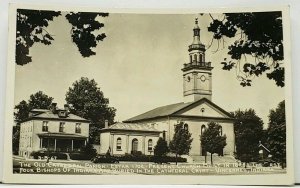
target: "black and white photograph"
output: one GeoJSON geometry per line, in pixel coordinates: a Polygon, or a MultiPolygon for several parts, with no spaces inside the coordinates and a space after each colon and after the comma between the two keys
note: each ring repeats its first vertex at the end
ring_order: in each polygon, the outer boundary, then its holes
{"type": "Polygon", "coordinates": [[[255,177],[262,179],[278,177],[277,181],[266,181],[265,184],[292,184],[293,178],[291,102],[290,91],[290,58],[288,30],[289,24],[286,7],[270,10],[257,9],[235,10],[223,9],[208,11],[171,11],[145,12],[101,10],[102,8],[65,10],[56,9],[19,7],[15,6],[10,13],[10,58],[8,62],[11,72],[8,87],[12,88],[6,122],[12,123],[6,126],[6,164],[11,170],[6,172],[7,182],[35,182],[27,177],[71,176],[75,179],[79,175],[107,175],[114,179],[125,175],[133,180],[140,176],[196,178],[212,177],[226,182],[227,178],[249,178],[246,184],[255,184],[255,177]]]}

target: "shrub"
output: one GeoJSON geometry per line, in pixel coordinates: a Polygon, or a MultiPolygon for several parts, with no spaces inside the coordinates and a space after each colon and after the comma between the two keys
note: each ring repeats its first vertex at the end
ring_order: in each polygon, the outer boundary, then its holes
{"type": "Polygon", "coordinates": [[[58,159],[66,159],[64,160],[68,159],[68,157],[66,153],[58,152],[53,152],[49,151],[51,152],[45,151],[34,151],[30,154],[34,159],[38,159],[48,157],[58,159]]]}
{"type": "MultiPolygon", "coordinates": [[[[140,155],[125,154],[124,156],[113,156],[116,158],[120,161],[128,161],[145,162],[150,162],[163,163],[172,162],[176,162],[176,157],[166,156],[159,157],[157,156],[151,156],[142,154],[140,155]]],[[[177,160],[179,162],[186,162],[186,159],[184,158],[178,157],[177,160]]]]}
{"type": "Polygon", "coordinates": [[[79,152],[81,153],[70,153],[69,156],[70,154],[70,159],[75,160],[90,160],[91,158],[91,156],[90,156],[85,153],[79,152]]]}

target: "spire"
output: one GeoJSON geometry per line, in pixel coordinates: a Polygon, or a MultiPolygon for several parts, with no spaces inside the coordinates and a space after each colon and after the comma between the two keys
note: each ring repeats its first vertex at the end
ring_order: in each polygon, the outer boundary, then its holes
{"type": "Polygon", "coordinates": [[[198,18],[195,18],[195,25],[193,30],[194,34],[193,39],[193,44],[201,44],[200,39],[200,28],[198,24],[198,18]]]}

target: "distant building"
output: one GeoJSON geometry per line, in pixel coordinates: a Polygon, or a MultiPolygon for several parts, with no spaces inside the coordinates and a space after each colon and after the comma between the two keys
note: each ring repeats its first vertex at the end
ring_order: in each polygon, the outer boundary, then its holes
{"type": "Polygon", "coordinates": [[[32,152],[40,150],[54,151],[63,152],[80,151],[80,148],[86,144],[89,134],[89,121],[73,114],[69,113],[68,107],[66,104],[64,109],[57,109],[56,103],[52,103],[51,110],[35,109],[30,112],[29,118],[24,121],[20,124],[20,132],[19,151],[19,155],[29,157],[32,152]]]}
{"type": "MultiPolygon", "coordinates": [[[[125,136],[129,132],[128,127],[133,131],[140,129],[147,130],[150,125],[152,130],[160,131],[160,134],[169,144],[173,137],[176,125],[181,122],[184,122],[184,125],[192,135],[193,140],[191,145],[190,156],[198,156],[205,155],[207,152],[201,148],[201,136],[208,126],[208,123],[213,122],[221,124],[220,135],[226,135],[226,145],[223,151],[220,151],[219,155],[233,155],[235,147],[235,139],[233,122],[234,122],[232,115],[213,102],[212,101],[212,69],[211,62],[206,62],[205,50],[206,52],[205,45],[200,42],[200,29],[198,25],[198,20],[196,19],[193,31],[193,43],[188,47],[189,57],[189,62],[184,64],[183,68],[181,69],[183,73],[183,102],[159,107],[124,121],[124,124],[115,124],[100,133],[101,141],[101,147],[107,148],[108,140],[114,152],[117,148],[119,136],[125,145],[122,145],[122,149],[119,153],[130,152],[135,148],[136,140],[143,145],[148,143],[139,140],[138,137],[145,137],[149,132],[139,132],[139,134],[132,134],[128,137],[125,136]],[[114,133],[113,137],[109,137],[107,132],[113,133],[109,130],[115,130],[115,127],[118,127],[118,131],[114,133]],[[124,135],[124,138],[120,136],[124,135]]],[[[138,147],[137,150],[146,153],[143,149],[145,147],[138,147]]],[[[152,144],[155,147],[157,138],[154,140],[152,144]]]]}
{"type": "Polygon", "coordinates": [[[272,155],[271,154],[270,150],[261,143],[261,141],[259,141],[259,146],[258,144],[259,150],[259,157],[260,159],[264,159],[271,158],[272,155]]]}

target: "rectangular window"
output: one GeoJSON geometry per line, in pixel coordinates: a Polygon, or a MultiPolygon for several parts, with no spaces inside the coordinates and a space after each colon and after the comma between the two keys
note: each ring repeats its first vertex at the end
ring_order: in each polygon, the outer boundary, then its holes
{"type": "Polygon", "coordinates": [[[75,133],[81,133],[81,124],[80,123],[76,123],[75,129],[75,133]]]}
{"type": "Polygon", "coordinates": [[[48,132],[48,122],[47,121],[43,121],[42,128],[43,133],[44,132],[48,132]]]}
{"type": "Polygon", "coordinates": [[[152,151],[153,149],[153,143],[152,139],[149,139],[148,142],[148,151],[152,151]]]}
{"type": "Polygon", "coordinates": [[[64,132],[65,122],[60,122],[59,131],[60,132],[64,132]]]}

